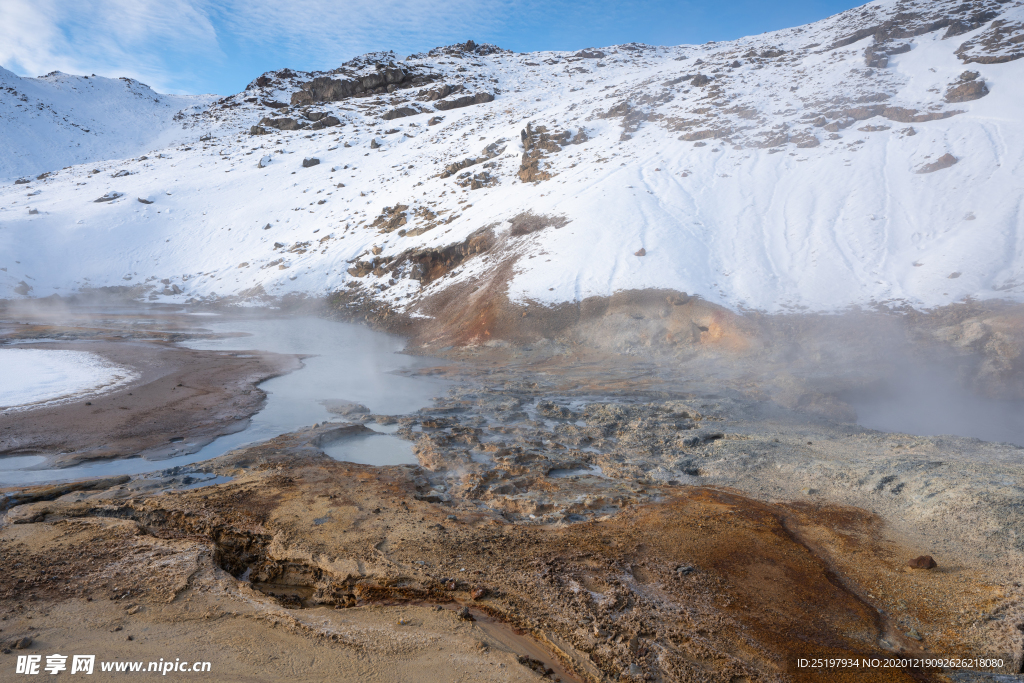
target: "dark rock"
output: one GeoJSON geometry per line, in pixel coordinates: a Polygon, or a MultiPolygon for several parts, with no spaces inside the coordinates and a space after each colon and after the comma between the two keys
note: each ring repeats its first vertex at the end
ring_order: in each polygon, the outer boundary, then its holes
{"type": "Polygon", "coordinates": [[[923,555],[908,561],[908,567],[915,569],[922,569],[929,570],[938,566],[934,559],[929,555],[923,555]]]}
{"type": "Polygon", "coordinates": [[[139,197],[137,200],[140,203],[148,205],[154,203],[153,200],[151,200],[139,197]]]}
{"type": "Polygon", "coordinates": [[[385,70],[384,77],[387,84],[398,84],[403,82],[407,76],[406,72],[400,68],[390,68],[385,70]]]}
{"type": "Polygon", "coordinates": [[[283,108],[287,108],[288,106],[287,104],[277,101],[269,100],[265,100],[261,103],[267,107],[277,109],[283,108]]]}
{"type": "Polygon", "coordinates": [[[298,122],[296,119],[286,117],[280,118],[273,118],[265,117],[260,120],[258,125],[273,128],[284,131],[299,130],[307,124],[298,122]]]}
{"type": "Polygon", "coordinates": [[[444,117],[439,116],[435,116],[430,118],[428,122],[428,126],[436,125],[444,121],[444,117]]]}
{"type": "Polygon", "coordinates": [[[269,85],[271,81],[271,79],[264,75],[259,77],[255,81],[256,87],[265,87],[269,85]]]}
{"type": "Polygon", "coordinates": [[[26,649],[30,648],[33,642],[32,638],[26,636],[14,641],[13,645],[14,649],[26,649]]]}
{"type": "Polygon", "coordinates": [[[95,200],[94,199],[94,203],[101,203],[110,202],[115,200],[123,196],[123,193],[115,192],[112,191],[95,200]]]}
{"type": "Polygon", "coordinates": [[[21,178],[16,180],[14,184],[17,185],[22,185],[31,183],[30,179],[25,178],[21,178]]]}
{"type": "Polygon", "coordinates": [[[336,126],[341,124],[341,122],[336,116],[328,115],[322,118],[310,127],[311,130],[319,130],[328,127],[336,126]]]}
{"type": "Polygon", "coordinates": [[[396,109],[389,111],[382,115],[382,120],[392,120],[400,118],[417,115],[420,111],[411,107],[401,107],[396,109]]]}
{"type": "Polygon", "coordinates": [[[320,159],[313,157],[315,158],[305,158],[302,163],[302,168],[308,168],[320,164],[320,159]]]}
{"type": "Polygon", "coordinates": [[[926,164],[919,168],[915,173],[922,174],[931,173],[948,168],[957,163],[959,160],[951,154],[947,153],[932,163],[926,164]]]}
{"type": "MultiPolygon", "coordinates": [[[[979,99],[990,93],[985,82],[986,81],[970,79],[960,84],[950,86],[945,95],[945,101],[952,103],[957,103],[970,101],[979,99]]],[[[978,74],[974,73],[975,79],[978,74]]]]}
{"type": "Polygon", "coordinates": [[[645,256],[647,252],[645,248],[642,248],[635,252],[634,253],[635,256],[641,257],[645,256]]]}
{"type": "Polygon", "coordinates": [[[703,74],[698,74],[692,78],[691,85],[697,87],[707,85],[710,81],[709,77],[703,74]]]}
{"type": "Polygon", "coordinates": [[[607,55],[602,51],[591,48],[587,48],[574,54],[573,57],[585,59],[599,59],[604,57],[607,55]]]}
{"type": "Polygon", "coordinates": [[[379,73],[375,73],[362,77],[359,82],[365,90],[370,90],[379,87],[385,84],[385,76],[379,73]]]}
{"type": "Polygon", "coordinates": [[[123,169],[121,170],[116,172],[111,176],[114,178],[124,177],[130,175],[130,171],[123,169]]]}
{"type": "Polygon", "coordinates": [[[451,100],[443,100],[438,102],[435,106],[436,109],[443,111],[464,107],[476,104],[487,103],[494,100],[494,94],[484,92],[473,95],[468,95],[451,100]]]}
{"type": "Polygon", "coordinates": [[[261,126],[253,125],[250,129],[250,135],[264,135],[268,133],[267,129],[261,126]]]}

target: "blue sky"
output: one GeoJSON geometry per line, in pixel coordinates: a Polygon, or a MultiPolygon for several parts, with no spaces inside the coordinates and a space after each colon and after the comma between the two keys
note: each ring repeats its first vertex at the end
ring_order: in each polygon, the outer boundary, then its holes
{"type": "Polygon", "coordinates": [[[0,0],[0,65],[21,75],[37,76],[54,70],[76,73],[135,77],[163,92],[231,94],[265,71],[285,67],[303,70],[332,69],[355,55],[374,50],[393,50],[401,56],[472,38],[517,51],[568,50],[630,42],[666,45],[726,40],[809,23],[864,3],[858,0],[641,0],[633,2],[568,2],[561,0],[368,0],[284,2],[273,0],[0,0]]]}

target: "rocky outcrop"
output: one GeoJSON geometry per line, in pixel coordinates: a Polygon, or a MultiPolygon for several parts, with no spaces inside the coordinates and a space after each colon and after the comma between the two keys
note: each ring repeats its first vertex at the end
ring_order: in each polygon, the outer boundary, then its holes
{"type": "Polygon", "coordinates": [[[947,153],[935,161],[924,165],[919,168],[915,173],[922,174],[931,173],[948,168],[956,164],[959,160],[951,154],[947,153]]]}
{"type": "Polygon", "coordinates": [[[967,71],[962,74],[957,82],[949,86],[945,95],[945,101],[951,103],[960,103],[979,99],[990,93],[984,80],[980,79],[979,72],[967,71]]]}
{"type": "Polygon", "coordinates": [[[278,130],[287,131],[298,130],[308,125],[303,122],[301,123],[295,119],[290,117],[274,118],[265,117],[259,121],[258,127],[273,128],[278,130]]]}
{"type": "Polygon", "coordinates": [[[406,211],[409,209],[408,205],[398,204],[393,207],[384,207],[382,212],[370,226],[384,233],[389,233],[399,228],[407,223],[406,211]]]}
{"type": "Polygon", "coordinates": [[[379,65],[376,72],[349,79],[338,79],[327,76],[321,76],[300,84],[300,90],[292,94],[291,101],[292,106],[344,100],[348,98],[395,91],[400,88],[414,87],[432,81],[437,76],[414,74],[404,68],[391,64],[387,66],[379,65]]]}
{"type": "Polygon", "coordinates": [[[468,95],[450,100],[444,100],[438,101],[435,105],[436,109],[442,111],[465,107],[471,105],[491,102],[495,99],[493,94],[485,92],[481,92],[474,95],[468,95]]]}
{"type": "Polygon", "coordinates": [[[421,113],[419,110],[412,107],[400,107],[389,111],[382,115],[382,120],[392,120],[405,117],[417,115],[421,113]]]}
{"type": "Polygon", "coordinates": [[[568,131],[549,132],[545,126],[532,127],[532,123],[521,131],[521,137],[524,148],[520,170],[517,175],[524,182],[535,182],[550,179],[552,174],[542,169],[542,161],[548,154],[560,151],[565,144],[578,144],[588,139],[585,131],[581,128],[574,134],[568,131]]]}
{"type": "Polygon", "coordinates": [[[957,56],[965,63],[992,64],[1003,63],[1016,60],[1024,57],[1024,22],[1014,22],[1001,19],[992,22],[988,29],[971,40],[967,41],[960,46],[956,52],[957,56]]]}

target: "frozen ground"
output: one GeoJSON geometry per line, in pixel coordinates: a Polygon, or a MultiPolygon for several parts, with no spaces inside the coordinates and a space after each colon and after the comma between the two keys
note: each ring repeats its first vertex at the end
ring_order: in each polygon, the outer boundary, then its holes
{"type": "MultiPolygon", "coordinates": [[[[629,44],[584,51],[517,54],[490,46],[457,45],[403,58],[393,53],[369,53],[326,73],[267,72],[237,95],[185,107],[171,117],[163,98],[117,81],[80,98],[106,102],[125,123],[101,135],[89,162],[49,155],[45,144],[26,147],[53,175],[18,185],[12,165],[0,191],[0,297],[38,297],[118,285],[141,297],[179,302],[234,297],[255,302],[292,293],[319,295],[356,286],[400,311],[420,314],[423,300],[453,287],[469,288],[502,267],[510,299],[552,304],[631,289],[666,288],[684,291],[725,306],[769,311],[830,310],[880,303],[929,308],[972,298],[1024,300],[1024,215],[1020,190],[1024,155],[1024,51],[1024,8],[1019,3],[879,0],[813,24],[728,42],[663,47],[629,44]],[[426,250],[449,248],[485,227],[493,231],[503,249],[466,260],[443,277],[425,278],[417,264],[426,250]],[[401,83],[342,96],[324,95],[315,83],[367,82],[397,73],[401,83]],[[528,212],[562,219],[563,226],[514,232],[512,220],[528,212]],[[133,136],[151,120],[151,139],[133,136]]],[[[26,84],[9,85],[28,102],[0,90],[12,115],[0,121],[0,140],[65,128],[40,119],[26,84]]],[[[84,84],[62,75],[44,78],[46,88],[82,91],[84,84]]]]}
{"type": "Polygon", "coordinates": [[[0,384],[0,410],[34,407],[49,403],[105,392],[130,382],[136,376],[130,369],[112,364],[97,354],[81,351],[35,349],[0,348],[0,376],[3,380],[0,384]]]}

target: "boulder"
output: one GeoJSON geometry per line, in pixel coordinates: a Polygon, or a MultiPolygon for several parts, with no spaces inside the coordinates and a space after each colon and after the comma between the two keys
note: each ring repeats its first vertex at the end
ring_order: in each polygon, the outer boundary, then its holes
{"type": "Polygon", "coordinates": [[[123,193],[111,191],[104,195],[94,201],[94,203],[101,203],[110,202],[115,200],[123,196],[123,193]]]}
{"type": "Polygon", "coordinates": [[[938,566],[934,559],[929,555],[923,555],[908,561],[908,566],[913,569],[920,569],[929,570],[938,566]]]}
{"type": "Polygon", "coordinates": [[[302,163],[302,168],[307,168],[315,166],[320,164],[320,159],[313,157],[315,158],[305,158],[302,163]]]}

